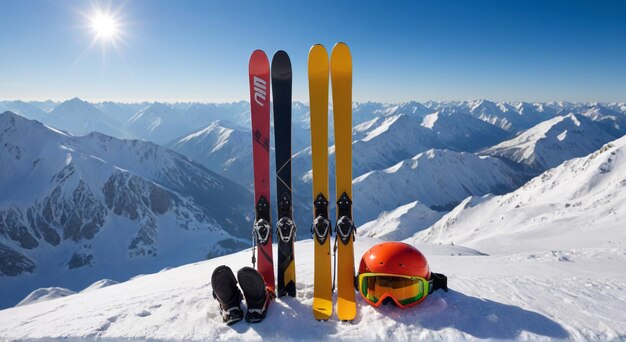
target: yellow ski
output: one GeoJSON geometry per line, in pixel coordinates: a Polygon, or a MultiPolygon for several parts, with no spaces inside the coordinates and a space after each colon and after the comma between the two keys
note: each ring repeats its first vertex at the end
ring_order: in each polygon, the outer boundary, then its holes
{"type": "Polygon", "coordinates": [[[314,222],[312,226],[312,231],[314,243],[314,288],[313,311],[316,320],[328,320],[332,314],[332,282],[330,245],[331,227],[328,212],[328,99],[329,65],[328,55],[324,46],[317,44],[310,49],[308,60],[311,135],[313,182],[314,222]]]}
{"type": "Polygon", "coordinates": [[[334,46],[331,54],[330,65],[331,74],[335,141],[336,186],[337,206],[336,241],[337,247],[337,288],[338,292],[337,313],[339,320],[350,321],[356,317],[356,306],[354,280],[354,251],[353,247],[355,228],[352,218],[352,155],[351,151],[352,145],[352,62],[349,47],[344,43],[339,43],[334,46]]]}

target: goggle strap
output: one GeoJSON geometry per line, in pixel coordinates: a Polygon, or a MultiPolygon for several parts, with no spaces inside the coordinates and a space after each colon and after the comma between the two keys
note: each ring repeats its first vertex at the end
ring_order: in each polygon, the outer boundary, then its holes
{"type": "Polygon", "coordinates": [[[429,293],[427,294],[430,294],[436,290],[441,289],[445,291],[446,292],[448,292],[447,282],[447,278],[445,275],[438,273],[431,272],[431,276],[429,282],[429,293]]]}

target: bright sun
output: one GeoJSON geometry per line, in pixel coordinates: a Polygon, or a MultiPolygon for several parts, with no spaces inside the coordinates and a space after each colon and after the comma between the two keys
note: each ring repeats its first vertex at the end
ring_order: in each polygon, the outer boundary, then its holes
{"type": "Polygon", "coordinates": [[[118,24],[114,17],[108,14],[98,12],[91,18],[91,22],[92,28],[98,39],[103,40],[113,40],[118,32],[118,24]]]}
{"type": "Polygon", "coordinates": [[[83,20],[80,27],[85,35],[91,36],[90,43],[85,49],[77,58],[74,64],[78,63],[83,57],[89,54],[97,46],[101,48],[103,65],[105,64],[107,52],[112,48],[117,52],[121,58],[122,49],[127,46],[126,39],[128,26],[122,11],[123,7],[114,8],[108,7],[100,7],[94,2],[90,9],[75,9],[76,12],[81,15],[83,20]]]}

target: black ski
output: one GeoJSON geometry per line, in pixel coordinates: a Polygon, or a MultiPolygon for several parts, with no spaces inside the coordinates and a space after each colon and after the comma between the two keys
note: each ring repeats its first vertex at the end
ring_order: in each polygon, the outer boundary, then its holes
{"type": "Polygon", "coordinates": [[[272,57],[271,72],[273,103],[276,169],[277,201],[278,214],[277,219],[278,253],[278,297],[287,295],[295,297],[296,291],[294,248],[294,243],[296,235],[296,228],[293,221],[292,212],[291,165],[291,117],[292,83],[292,71],[289,57],[285,51],[280,50],[272,57]]]}

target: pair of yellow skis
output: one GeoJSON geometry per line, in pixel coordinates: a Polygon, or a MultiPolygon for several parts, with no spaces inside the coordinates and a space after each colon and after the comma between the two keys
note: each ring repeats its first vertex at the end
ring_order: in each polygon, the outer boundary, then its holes
{"type": "Polygon", "coordinates": [[[351,200],[352,196],[352,156],[351,152],[352,134],[352,64],[350,50],[346,44],[338,43],[333,47],[330,62],[325,47],[319,44],[312,47],[309,53],[308,66],[310,102],[313,184],[314,214],[313,235],[315,248],[314,275],[314,294],[313,307],[314,317],[318,320],[328,320],[332,314],[332,280],[330,244],[331,228],[328,212],[328,104],[329,70],[331,74],[335,140],[337,212],[336,234],[337,256],[337,316],[340,321],[352,321],[356,315],[356,303],[354,283],[354,257],[353,244],[355,231],[352,216],[351,200]]]}

